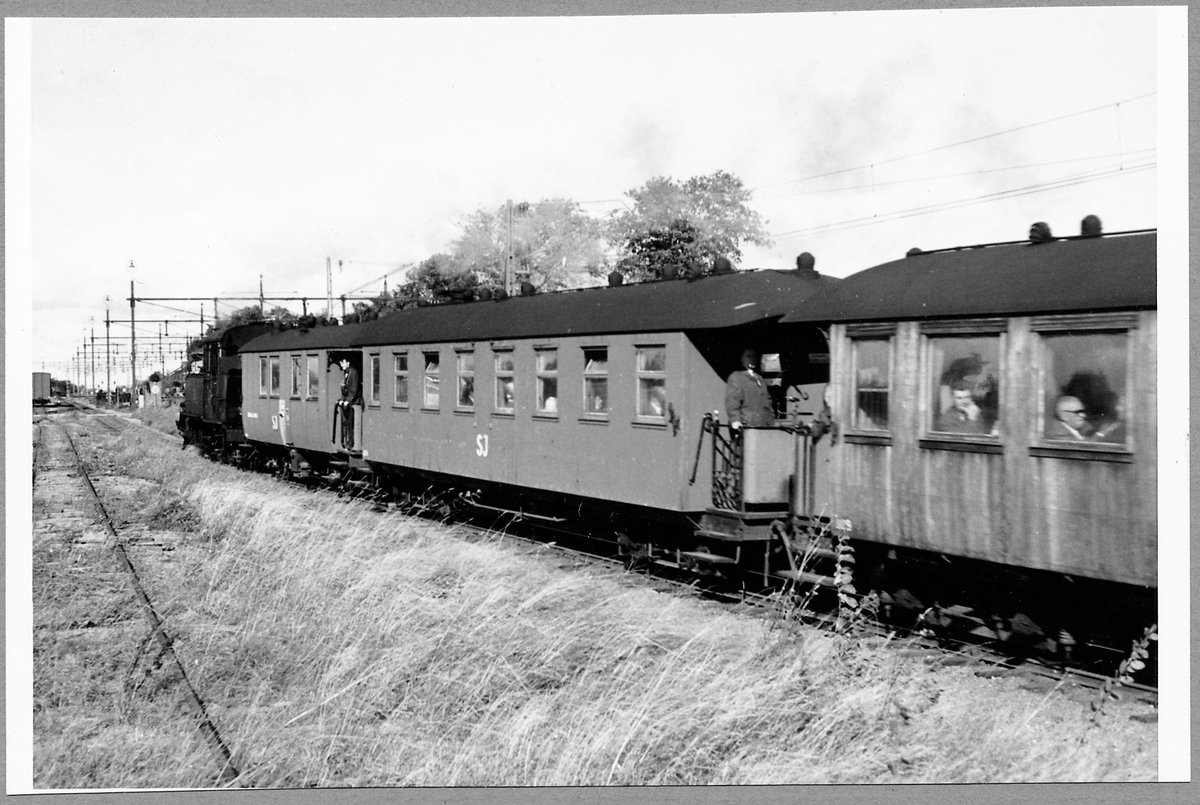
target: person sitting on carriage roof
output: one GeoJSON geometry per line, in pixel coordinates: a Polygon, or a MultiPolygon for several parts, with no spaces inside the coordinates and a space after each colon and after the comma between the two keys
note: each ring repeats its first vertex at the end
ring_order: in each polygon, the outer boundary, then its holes
{"type": "Polygon", "coordinates": [[[766,383],[759,370],[759,352],[753,348],[746,348],[741,355],[741,369],[733,372],[729,375],[726,386],[726,412],[732,428],[739,429],[743,427],[772,427],[775,423],[775,414],[773,402],[766,383]]]}

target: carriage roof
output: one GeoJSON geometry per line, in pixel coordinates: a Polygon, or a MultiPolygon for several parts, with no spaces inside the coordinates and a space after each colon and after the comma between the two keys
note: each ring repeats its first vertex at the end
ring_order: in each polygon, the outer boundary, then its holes
{"type": "Polygon", "coordinates": [[[297,351],[354,348],[354,339],[363,332],[364,324],[351,324],[342,326],[332,325],[305,327],[294,327],[278,331],[271,331],[254,339],[241,348],[241,352],[297,351]]]}
{"type": "Polygon", "coordinates": [[[783,322],[899,320],[938,317],[985,316],[1157,308],[1157,236],[1154,231],[1117,235],[1063,239],[1041,243],[1022,242],[920,253],[861,271],[819,294],[812,295],[798,309],[784,318],[783,322]]]}
{"type": "Polygon", "coordinates": [[[397,343],[436,343],[618,333],[673,332],[734,327],[780,317],[817,290],[835,284],[838,280],[811,273],[805,277],[793,271],[766,270],[714,275],[690,281],[679,279],[508,298],[504,300],[433,306],[397,311],[368,324],[356,344],[363,346],[397,343]]]}

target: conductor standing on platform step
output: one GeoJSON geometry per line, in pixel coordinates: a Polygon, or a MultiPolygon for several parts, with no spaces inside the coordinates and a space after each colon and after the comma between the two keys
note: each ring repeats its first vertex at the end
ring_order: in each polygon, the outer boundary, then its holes
{"type": "Polygon", "coordinates": [[[753,348],[748,348],[743,351],[741,358],[742,369],[732,372],[729,376],[726,387],[726,412],[732,428],[739,430],[743,427],[772,427],[775,422],[775,414],[772,400],[765,381],[759,371],[759,352],[753,348]]]}
{"type": "Polygon", "coordinates": [[[341,409],[342,429],[342,446],[349,451],[354,450],[354,433],[355,417],[353,405],[362,404],[359,372],[347,359],[343,359],[340,363],[343,373],[343,379],[341,387],[341,398],[338,403],[341,409]]]}

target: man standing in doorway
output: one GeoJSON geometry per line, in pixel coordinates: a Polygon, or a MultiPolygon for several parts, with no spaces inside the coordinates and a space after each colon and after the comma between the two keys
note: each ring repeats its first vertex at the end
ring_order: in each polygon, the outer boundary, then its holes
{"type": "Polygon", "coordinates": [[[342,445],[348,451],[352,451],[354,447],[354,428],[355,422],[354,405],[362,403],[359,371],[345,358],[339,362],[343,372],[343,379],[341,387],[341,398],[338,403],[341,410],[342,430],[342,445]]]}
{"type": "Polygon", "coordinates": [[[759,369],[759,352],[753,348],[746,348],[741,355],[742,369],[732,372],[729,376],[726,387],[726,404],[727,416],[733,429],[738,431],[743,427],[772,427],[775,423],[775,413],[771,396],[759,369]]]}

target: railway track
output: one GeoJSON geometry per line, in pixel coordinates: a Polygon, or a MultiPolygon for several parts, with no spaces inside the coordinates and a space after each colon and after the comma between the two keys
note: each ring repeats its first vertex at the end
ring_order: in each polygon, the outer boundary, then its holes
{"type": "MultiPolygon", "coordinates": [[[[87,407],[75,406],[69,417],[43,416],[38,420],[34,451],[34,500],[40,500],[44,517],[35,519],[35,543],[47,546],[48,572],[51,578],[68,570],[101,578],[81,579],[81,587],[88,583],[115,586],[118,574],[130,588],[137,608],[148,628],[135,653],[125,684],[126,693],[137,668],[147,677],[152,673],[165,673],[182,693],[182,703],[213,756],[215,779],[222,785],[232,785],[239,776],[230,750],[208,712],[205,702],[189,678],[187,669],[143,578],[148,567],[152,573],[155,563],[169,561],[171,547],[151,538],[123,534],[108,510],[76,442],[89,434],[82,422],[95,422],[110,432],[120,433],[135,424],[126,419],[93,412],[83,419],[76,415],[87,407]],[[98,556],[107,553],[118,570],[107,569],[98,556]],[[73,438],[71,425],[81,428],[73,438]]],[[[123,616],[111,613],[98,619],[92,617],[67,624],[67,632],[73,634],[82,629],[101,627],[128,634],[128,629],[118,629],[123,616]]],[[[70,635],[58,642],[70,645],[70,635]]]]}

